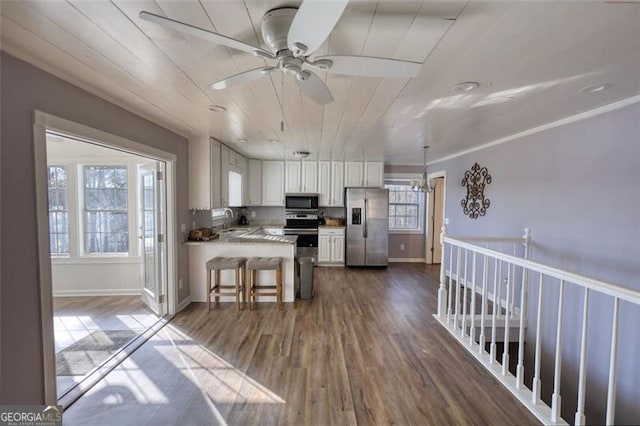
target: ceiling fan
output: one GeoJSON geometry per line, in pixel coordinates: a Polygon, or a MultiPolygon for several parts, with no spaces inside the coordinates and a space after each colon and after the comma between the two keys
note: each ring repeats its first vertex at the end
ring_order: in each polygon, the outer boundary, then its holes
{"type": "Polygon", "coordinates": [[[214,89],[219,90],[261,78],[279,70],[296,77],[296,81],[303,93],[318,104],[323,105],[332,102],[333,98],[330,91],[322,79],[310,69],[314,68],[337,74],[359,76],[401,78],[411,78],[416,76],[421,67],[421,63],[374,57],[334,55],[324,56],[314,58],[310,57],[323,43],[336,25],[349,0],[304,0],[299,8],[282,7],[269,10],[263,15],[261,28],[263,38],[270,50],[251,45],[224,35],[145,11],[139,13],[140,18],[160,25],[164,27],[202,38],[224,46],[246,52],[268,60],[275,60],[276,64],[239,73],[210,85],[214,89]]]}

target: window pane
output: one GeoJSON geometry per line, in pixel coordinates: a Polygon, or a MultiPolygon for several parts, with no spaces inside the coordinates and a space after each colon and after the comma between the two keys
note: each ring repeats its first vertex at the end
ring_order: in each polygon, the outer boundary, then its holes
{"type": "Polygon", "coordinates": [[[128,253],[128,214],[127,207],[128,203],[127,176],[127,168],[123,166],[84,166],[85,220],[85,246],[88,253],[128,253]]]}
{"type": "Polygon", "coordinates": [[[421,201],[423,194],[419,192],[415,192],[411,189],[409,181],[404,184],[398,184],[396,179],[393,184],[388,184],[384,186],[389,189],[389,229],[394,230],[420,230],[421,201]]]}
{"type": "Polygon", "coordinates": [[[68,217],[67,171],[65,166],[48,166],[48,198],[50,249],[50,255],[65,255],[69,253],[68,242],[68,234],[69,230],[68,217]]]}

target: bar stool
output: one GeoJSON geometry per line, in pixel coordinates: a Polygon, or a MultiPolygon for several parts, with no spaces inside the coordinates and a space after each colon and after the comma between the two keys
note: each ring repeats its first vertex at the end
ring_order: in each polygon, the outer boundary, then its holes
{"type": "Polygon", "coordinates": [[[250,275],[249,292],[249,310],[253,309],[253,304],[258,296],[276,296],[276,300],[280,309],[283,301],[282,290],[282,257],[251,257],[246,264],[250,275]],[[257,280],[257,270],[275,270],[275,283],[267,285],[258,285],[257,280]]]}
{"type": "Polygon", "coordinates": [[[243,305],[246,301],[245,268],[246,258],[242,257],[215,257],[206,262],[207,274],[207,301],[208,311],[211,311],[211,295],[213,292],[216,305],[219,305],[219,297],[222,295],[235,293],[236,303],[236,309],[240,311],[240,294],[242,298],[243,305]],[[233,285],[221,284],[220,279],[220,270],[235,270],[235,282],[233,285]],[[215,280],[212,287],[211,278],[211,272],[215,270],[215,280]],[[221,290],[227,290],[232,288],[234,292],[224,292],[221,290]]]}

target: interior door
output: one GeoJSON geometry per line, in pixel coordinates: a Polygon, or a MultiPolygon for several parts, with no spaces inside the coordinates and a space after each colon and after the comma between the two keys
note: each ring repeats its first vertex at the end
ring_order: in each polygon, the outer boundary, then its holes
{"type": "Polygon", "coordinates": [[[164,163],[159,161],[154,162],[140,166],[138,170],[139,194],[139,251],[141,259],[142,299],[145,304],[158,315],[164,315],[166,308],[164,293],[166,276],[164,272],[165,259],[164,212],[165,187],[164,182],[164,163]]]}
{"type": "Polygon", "coordinates": [[[443,211],[444,207],[443,203],[444,195],[444,178],[437,178],[435,181],[434,191],[428,195],[432,197],[432,202],[429,203],[432,207],[431,233],[432,255],[432,263],[437,264],[441,263],[442,255],[442,247],[440,243],[440,235],[443,222],[443,211]]]}

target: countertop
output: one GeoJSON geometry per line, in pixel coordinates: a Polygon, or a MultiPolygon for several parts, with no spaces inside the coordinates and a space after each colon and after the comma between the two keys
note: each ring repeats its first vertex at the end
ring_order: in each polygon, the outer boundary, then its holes
{"type": "Polygon", "coordinates": [[[268,226],[252,226],[236,226],[226,229],[217,231],[219,237],[213,240],[207,241],[188,241],[184,243],[187,245],[234,244],[296,244],[298,236],[292,235],[280,235],[278,232],[278,227],[268,226]],[[274,230],[270,232],[271,228],[274,230]]]}

